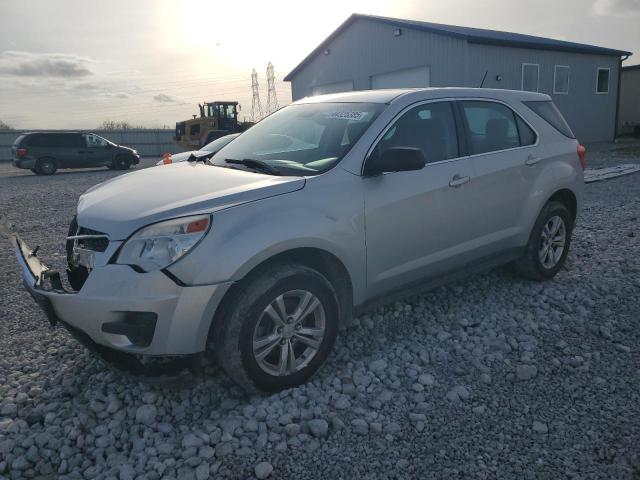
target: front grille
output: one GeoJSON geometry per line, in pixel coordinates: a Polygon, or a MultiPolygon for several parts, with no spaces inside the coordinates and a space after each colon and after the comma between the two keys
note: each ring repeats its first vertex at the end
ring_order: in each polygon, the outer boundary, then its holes
{"type": "MultiPolygon", "coordinates": [[[[109,244],[108,238],[104,237],[100,238],[95,238],[77,239],[77,247],[98,252],[104,252],[107,248],[109,244]]],[[[79,227],[77,235],[106,235],[105,233],[83,227],[79,227]]]]}

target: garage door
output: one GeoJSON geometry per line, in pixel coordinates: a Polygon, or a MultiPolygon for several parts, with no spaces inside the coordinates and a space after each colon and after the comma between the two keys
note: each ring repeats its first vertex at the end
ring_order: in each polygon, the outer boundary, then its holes
{"type": "Polygon", "coordinates": [[[426,87],[430,87],[430,70],[428,66],[423,66],[419,67],[394,71],[371,76],[371,89],[397,88],[405,88],[426,87]]]}
{"type": "Polygon", "coordinates": [[[338,82],[334,83],[326,84],[313,87],[312,92],[312,96],[333,93],[344,92],[353,90],[353,81],[349,80],[349,81],[338,82]]]}

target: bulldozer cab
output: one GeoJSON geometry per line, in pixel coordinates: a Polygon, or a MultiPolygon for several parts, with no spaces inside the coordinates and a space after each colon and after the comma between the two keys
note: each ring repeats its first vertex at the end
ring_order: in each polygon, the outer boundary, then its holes
{"type": "Polygon", "coordinates": [[[176,123],[175,136],[173,137],[176,144],[186,149],[197,149],[216,139],[231,133],[241,132],[250,127],[253,123],[245,122],[239,123],[237,118],[240,109],[237,101],[217,101],[198,104],[200,116],[194,115],[192,119],[176,123]]]}
{"type": "Polygon", "coordinates": [[[218,127],[218,129],[225,130],[234,131],[237,127],[238,102],[213,102],[209,103],[205,103],[203,110],[204,110],[205,116],[215,119],[218,127]]]}

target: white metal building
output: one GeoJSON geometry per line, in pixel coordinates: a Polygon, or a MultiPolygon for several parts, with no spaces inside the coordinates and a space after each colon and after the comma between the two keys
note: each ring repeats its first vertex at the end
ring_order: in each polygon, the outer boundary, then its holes
{"type": "Polygon", "coordinates": [[[607,48],[512,33],[357,14],[353,14],[286,76],[284,81],[291,81],[293,100],[308,96],[342,91],[405,87],[454,86],[498,88],[537,91],[550,94],[582,142],[611,141],[616,135],[618,95],[621,64],[632,53],[607,48]]]}

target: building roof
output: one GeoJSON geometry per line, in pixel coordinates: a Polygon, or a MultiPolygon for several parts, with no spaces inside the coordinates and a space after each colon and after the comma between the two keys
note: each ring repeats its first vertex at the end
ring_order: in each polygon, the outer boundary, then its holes
{"type": "Polygon", "coordinates": [[[515,33],[426,22],[360,14],[353,14],[345,21],[319,45],[297,66],[283,79],[290,82],[294,75],[334,39],[354,22],[359,19],[363,19],[387,24],[401,28],[406,28],[465,39],[471,43],[498,45],[521,48],[537,49],[617,56],[631,56],[631,52],[572,42],[515,33]]]}

